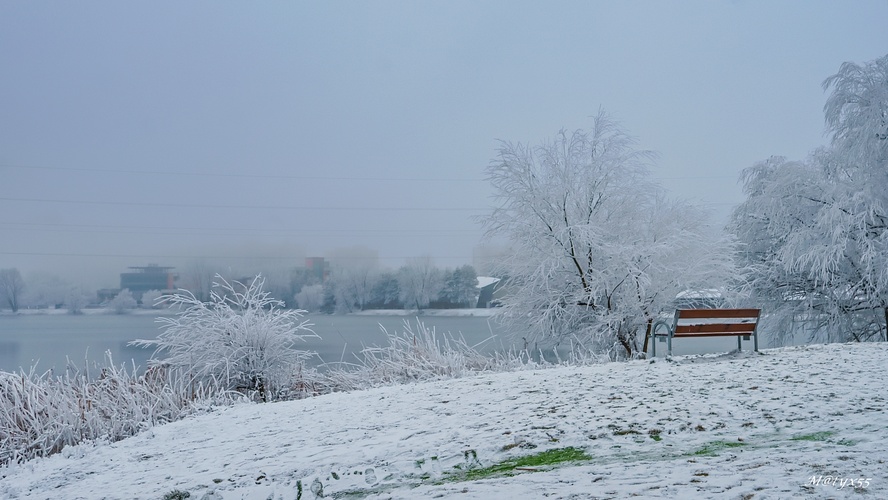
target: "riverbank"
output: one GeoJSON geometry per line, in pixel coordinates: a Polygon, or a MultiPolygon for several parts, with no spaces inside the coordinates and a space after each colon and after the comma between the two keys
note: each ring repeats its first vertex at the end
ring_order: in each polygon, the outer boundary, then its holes
{"type": "Polygon", "coordinates": [[[622,498],[635,495],[646,498],[888,498],[886,398],[879,388],[885,387],[888,343],[807,346],[718,355],[676,357],[673,361],[640,361],[504,373],[330,395],[284,403],[240,405],[155,428],[118,443],[74,446],[57,455],[1,470],[0,496],[7,498],[159,498],[178,491],[195,499],[356,497],[383,498],[622,498]]]}
{"type": "Polygon", "coordinates": [[[167,308],[149,309],[144,309],[140,308],[127,310],[121,313],[111,308],[97,307],[93,308],[85,308],[76,313],[72,313],[69,309],[57,308],[20,309],[14,313],[9,310],[0,310],[0,316],[30,316],[51,315],[55,316],[66,315],[138,315],[161,316],[167,316],[175,314],[175,311],[167,308]]]}
{"type": "MultiPolygon", "coordinates": [[[[421,310],[387,309],[358,311],[346,314],[356,316],[389,316],[420,317],[424,316],[435,317],[491,317],[501,310],[494,308],[466,308],[462,309],[429,309],[421,310]]],[[[121,313],[111,308],[96,307],[94,308],[85,308],[76,314],[92,315],[173,315],[176,311],[166,308],[138,308],[125,311],[121,313]]],[[[0,316],[31,315],[65,315],[72,314],[68,309],[60,308],[39,308],[37,309],[20,309],[14,313],[9,310],[0,310],[0,316]]],[[[311,313],[312,316],[321,315],[318,313],[311,313]]]]}
{"type": "Polygon", "coordinates": [[[436,309],[412,310],[396,309],[368,310],[349,313],[349,315],[362,316],[393,316],[418,317],[492,317],[502,310],[495,308],[465,308],[463,309],[436,309]]]}

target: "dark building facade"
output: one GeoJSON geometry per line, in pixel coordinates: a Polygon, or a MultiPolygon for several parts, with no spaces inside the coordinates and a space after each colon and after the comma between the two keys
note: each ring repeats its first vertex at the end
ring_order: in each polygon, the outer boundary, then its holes
{"type": "Polygon", "coordinates": [[[175,289],[175,282],[178,278],[178,275],[172,271],[174,267],[165,267],[150,263],[147,267],[128,267],[133,271],[120,274],[120,289],[129,289],[135,299],[139,301],[144,293],[151,290],[168,291],[175,289]]]}

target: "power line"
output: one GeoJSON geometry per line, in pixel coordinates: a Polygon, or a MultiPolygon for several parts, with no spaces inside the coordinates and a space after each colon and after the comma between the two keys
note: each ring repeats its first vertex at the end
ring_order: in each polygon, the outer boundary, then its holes
{"type": "Polygon", "coordinates": [[[0,197],[0,201],[7,201],[37,203],[75,204],[90,205],[106,205],[152,207],[189,208],[233,209],[266,210],[304,210],[327,211],[389,211],[428,212],[447,212],[451,211],[476,212],[490,210],[487,208],[447,207],[342,207],[267,205],[241,205],[174,203],[115,201],[87,200],[74,200],[31,198],[0,197]]]}
{"type": "MultiPolygon", "coordinates": [[[[45,252],[10,252],[0,251],[0,255],[40,257],[64,257],[87,258],[117,258],[140,259],[203,259],[220,260],[224,259],[237,260],[296,260],[305,257],[299,254],[284,256],[247,256],[243,255],[237,256],[189,255],[171,255],[137,254],[91,253],[45,252]]],[[[401,260],[415,258],[416,254],[411,256],[393,256],[377,257],[380,261],[397,259],[401,260]]],[[[432,258],[436,260],[445,259],[472,259],[472,256],[440,256],[436,255],[432,258]]],[[[365,257],[338,257],[333,260],[342,260],[365,259],[365,257]]]]}
{"type": "Polygon", "coordinates": [[[0,229],[4,226],[15,226],[4,228],[8,230],[52,232],[68,232],[114,234],[151,234],[180,235],[184,232],[203,232],[211,234],[222,233],[243,233],[247,232],[300,235],[325,234],[343,234],[347,235],[358,234],[406,235],[423,234],[466,234],[479,232],[478,230],[466,229],[436,229],[432,228],[416,229],[337,229],[333,228],[311,229],[296,229],[290,230],[236,227],[185,227],[79,224],[43,223],[15,222],[0,222],[0,229]]]}
{"type": "MultiPolygon", "coordinates": [[[[486,182],[487,178],[410,177],[335,176],[299,175],[286,174],[246,173],[232,173],[213,171],[187,171],[101,168],[95,167],[68,167],[33,165],[0,164],[0,168],[27,170],[46,170],[62,172],[85,172],[109,174],[129,174],[158,176],[209,177],[270,179],[307,180],[343,181],[368,181],[391,182],[403,181],[412,182],[486,182]]],[[[676,176],[660,175],[652,175],[654,180],[690,180],[713,179],[735,179],[737,175],[722,174],[716,175],[680,175],[676,176]]],[[[243,170],[250,170],[246,166],[243,170]]]]}
{"type": "Polygon", "coordinates": [[[229,173],[214,171],[201,171],[197,172],[129,169],[116,169],[85,167],[67,167],[0,164],[0,168],[28,170],[47,170],[65,172],[87,172],[109,174],[123,174],[203,177],[244,178],[304,180],[347,181],[368,181],[391,182],[399,181],[418,182],[485,182],[484,178],[453,178],[431,177],[379,177],[325,176],[249,173],[229,173]]]}

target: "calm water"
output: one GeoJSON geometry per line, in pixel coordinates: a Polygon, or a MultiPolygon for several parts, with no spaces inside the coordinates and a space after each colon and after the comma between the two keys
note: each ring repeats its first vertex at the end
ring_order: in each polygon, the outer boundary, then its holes
{"type": "MultiPolygon", "coordinates": [[[[154,350],[126,345],[134,339],[154,339],[161,331],[155,315],[134,314],[126,315],[94,314],[79,315],[53,314],[25,315],[0,315],[0,371],[16,371],[21,367],[29,367],[36,362],[39,371],[64,369],[69,358],[77,366],[83,366],[85,360],[102,362],[105,351],[110,351],[115,364],[132,363],[144,368],[154,350]]],[[[396,316],[337,316],[318,315],[307,318],[316,324],[312,328],[321,337],[310,339],[296,346],[318,353],[323,361],[331,362],[355,359],[352,353],[359,352],[364,346],[387,345],[380,323],[390,332],[403,331],[406,318],[415,329],[415,318],[396,316]]],[[[494,338],[481,346],[483,350],[508,349],[508,342],[500,328],[485,317],[438,317],[426,316],[421,319],[428,327],[434,327],[440,340],[443,333],[461,334],[470,345],[494,338]]]]}
{"type": "MultiPolygon", "coordinates": [[[[109,350],[116,365],[133,362],[143,369],[154,350],[126,345],[134,339],[154,339],[160,332],[155,315],[133,314],[129,315],[89,314],[84,315],[48,314],[43,315],[0,315],[0,371],[16,371],[21,367],[31,367],[36,361],[38,370],[63,369],[69,359],[78,366],[83,366],[85,361],[103,361],[104,353],[109,350]]],[[[380,324],[390,332],[403,331],[405,318],[415,329],[416,319],[402,316],[339,316],[316,315],[308,318],[316,325],[312,328],[321,338],[308,340],[299,347],[318,353],[324,362],[355,361],[354,355],[365,346],[387,345],[380,324]]],[[[420,319],[429,327],[434,327],[440,340],[446,332],[463,336],[470,345],[481,344],[479,348],[482,352],[503,351],[515,346],[502,328],[488,317],[425,316],[420,319]]],[[[729,351],[736,348],[736,338],[708,338],[704,339],[677,339],[674,343],[674,355],[729,351]]],[[[658,354],[665,354],[666,346],[658,343],[658,354]]],[[[752,342],[744,342],[744,349],[752,349],[752,342]]],[[[760,347],[766,346],[760,339],[760,347]]]]}

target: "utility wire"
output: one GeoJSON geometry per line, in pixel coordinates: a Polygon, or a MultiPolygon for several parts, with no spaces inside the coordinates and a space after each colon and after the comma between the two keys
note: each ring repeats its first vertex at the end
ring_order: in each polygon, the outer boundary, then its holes
{"type": "MultiPolygon", "coordinates": [[[[237,256],[189,255],[167,255],[143,254],[86,253],[48,252],[10,252],[0,251],[0,255],[21,256],[50,257],[120,258],[141,259],[204,259],[219,260],[223,259],[256,260],[296,260],[302,258],[302,255],[273,256],[247,256],[243,255],[237,256]]],[[[394,260],[403,260],[418,257],[415,255],[410,256],[393,256],[377,257],[379,261],[394,260]]],[[[433,260],[454,259],[472,259],[472,256],[441,256],[435,255],[433,260]]],[[[365,260],[365,257],[338,257],[330,260],[365,260]]]]}
{"type": "Polygon", "coordinates": [[[129,174],[163,176],[217,177],[232,178],[286,179],[295,180],[361,181],[370,181],[389,182],[398,181],[421,182],[485,182],[484,178],[453,178],[431,177],[374,177],[292,175],[288,174],[240,173],[230,173],[214,171],[205,171],[191,172],[187,171],[126,169],[117,169],[86,167],[66,167],[23,165],[0,164],[0,168],[27,170],[45,170],[65,172],[89,172],[107,174],[129,174]]]}
{"type": "Polygon", "coordinates": [[[315,206],[260,205],[197,204],[181,203],[140,202],[120,201],[85,200],[72,200],[37,198],[0,197],[0,201],[7,201],[37,203],[75,204],[90,205],[108,205],[154,207],[191,208],[234,209],[279,210],[305,210],[328,211],[396,211],[419,212],[447,212],[451,211],[476,212],[489,210],[488,208],[470,207],[350,207],[333,206],[331,207],[315,206]]]}
{"type": "Polygon", "coordinates": [[[82,224],[42,223],[16,222],[0,222],[0,227],[9,230],[38,231],[45,232],[69,232],[147,234],[167,234],[180,235],[184,232],[231,233],[241,233],[248,232],[302,235],[307,234],[373,234],[382,233],[386,235],[411,234],[445,234],[476,233],[478,230],[460,229],[436,229],[432,228],[416,229],[337,229],[333,228],[311,229],[295,229],[291,230],[233,227],[187,227],[153,226],[113,225],[82,224]]]}
{"type": "MultiPolygon", "coordinates": [[[[189,171],[126,169],[118,169],[91,167],[68,167],[29,165],[0,164],[0,168],[27,170],[47,170],[63,172],[88,172],[108,174],[164,175],[171,176],[210,177],[245,178],[274,179],[309,180],[350,181],[372,181],[387,182],[398,181],[421,182],[484,182],[488,180],[482,177],[474,178],[419,177],[326,176],[281,174],[249,173],[230,173],[214,171],[189,171]]],[[[656,180],[686,180],[709,179],[736,179],[736,175],[721,174],[723,175],[687,175],[675,176],[653,175],[652,178],[656,180]]]]}

